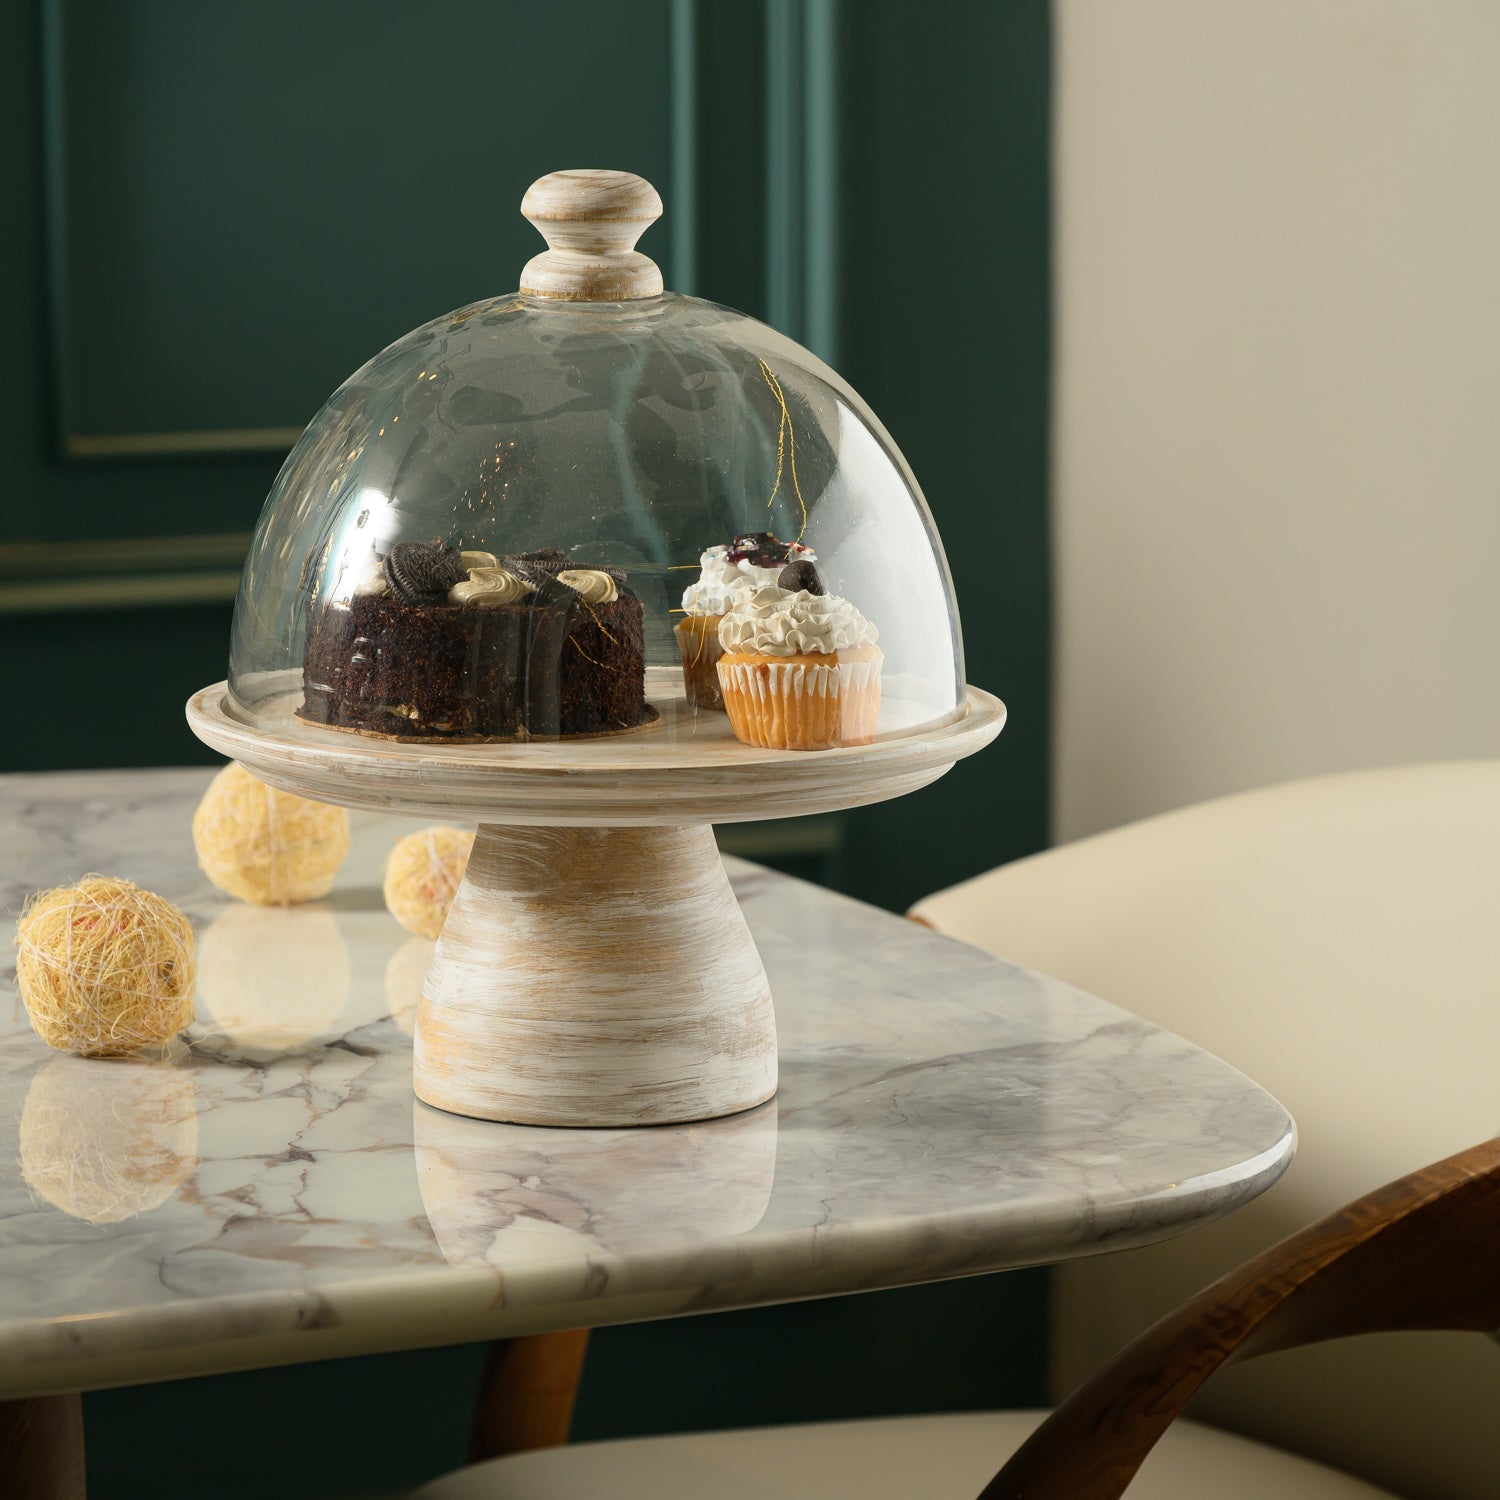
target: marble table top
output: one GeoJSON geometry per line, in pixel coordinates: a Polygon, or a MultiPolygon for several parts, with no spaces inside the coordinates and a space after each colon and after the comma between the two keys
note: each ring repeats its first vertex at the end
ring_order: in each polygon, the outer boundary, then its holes
{"type": "Polygon", "coordinates": [[[219,896],[196,869],[189,824],[207,772],[155,771],[0,777],[0,906],[9,925],[29,892],[95,872],[129,877],[185,907],[199,932],[198,1022],[168,1062],[82,1060],[49,1052],[30,1032],[15,986],[10,924],[0,954],[0,1398],[782,1301],[1041,1263],[1160,1239],[1220,1217],[1271,1185],[1290,1162],[1295,1131],[1284,1109],[1243,1075],[1174,1035],[1056,981],[1006,965],[903,920],[737,860],[730,870],[774,987],[782,1056],[779,1098],[740,1117],[691,1126],[599,1131],[546,1130],[457,1119],[415,1102],[410,1090],[410,1030],[428,944],[405,934],[384,910],[379,887],[384,851],[410,823],[359,813],[339,885],[325,903],[286,910],[250,909],[219,896]]]}

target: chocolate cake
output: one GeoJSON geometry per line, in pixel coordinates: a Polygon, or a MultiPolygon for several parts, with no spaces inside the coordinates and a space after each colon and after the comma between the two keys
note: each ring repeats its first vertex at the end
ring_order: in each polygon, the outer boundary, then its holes
{"type": "Polygon", "coordinates": [[[533,739],[617,732],[655,721],[656,713],[644,699],[644,623],[642,602],[623,588],[624,574],[614,569],[575,568],[555,549],[501,559],[418,542],[394,546],[377,571],[346,600],[333,600],[319,612],[310,630],[305,653],[304,699],[298,716],[310,723],[411,740],[533,739]]]}

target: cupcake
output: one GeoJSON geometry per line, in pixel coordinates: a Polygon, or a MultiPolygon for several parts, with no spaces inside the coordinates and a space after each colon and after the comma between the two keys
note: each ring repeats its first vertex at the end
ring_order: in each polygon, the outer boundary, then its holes
{"type": "Polygon", "coordinates": [[[742,742],[763,748],[817,750],[868,742],[876,736],[883,655],[876,644],[878,631],[846,598],[824,593],[812,565],[800,561],[783,570],[779,582],[737,596],[719,626],[722,653],[716,668],[724,706],[735,734],[742,742]]]}
{"type": "Polygon", "coordinates": [[[700,578],[683,593],[684,618],[674,627],[683,665],[686,696],[695,708],[720,709],[724,707],[716,669],[721,652],[719,625],[735,599],[765,585],[775,584],[785,566],[794,561],[816,562],[814,550],[798,543],[781,543],[769,532],[736,536],[730,544],[710,548],[700,556],[700,578]]]}

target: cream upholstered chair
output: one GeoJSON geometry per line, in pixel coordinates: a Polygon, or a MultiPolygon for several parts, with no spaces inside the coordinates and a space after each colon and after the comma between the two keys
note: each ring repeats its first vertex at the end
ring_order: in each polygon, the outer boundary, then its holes
{"type": "MultiPolygon", "coordinates": [[[[1045,1413],[995,1412],[869,1420],[596,1442],[522,1453],[460,1470],[417,1491],[410,1500],[975,1500],[1007,1456],[1036,1429],[1045,1413]]],[[[1389,1493],[1324,1467],[1193,1423],[1177,1422],[1143,1467],[1126,1500],[1394,1500],[1389,1493]]],[[[1038,1490],[1035,1500],[1079,1500],[1073,1492],[1038,1490]]]]}
{"type": "Polygon", "coordinates": [[[1142,1497],[1297,1497],[1352,1500],[1389,1494],[1324,1467],[1208,1429],[1171,1425],[1191,1396],[1229,1363],[1314,1342],[1394,1327],[1492,1331],[1500,1321],[1500,1140],[1491,1139],[1373,1192],[1262,1253],[1155,1324],[1044,1420],[1018,1413],[900,1419],[545,1448],[482,1463],[422,1490],[416,1500],[667,1500],[790,1500],[798,1495],[833,1500],[923,1496],[938,1500],[1119,1500],[1126,1489],[1142,1497]],[[1002,1453],[1005,1466],[988,1479],[1002,1453]]]}
{"type": "MultiPolygon", "coordinates": [[[[942,932],[1062,978],[1186,1036],[1241,1068],[1280,1099],[1299,1124],[1299,1154],[1277,1187],[1220,1223],[1168,1243],[1060,1267],[1054,1274],[1053,1394],[1063,1394],[1162,1313],[1227,1268],[1373,1186],[1500,1128],[1500,761],[1443,764],[1318,778],[1217,800],[1118,829],[1007,866],[920,902],[912,914],[942,932]]],[[[1491,1425],[1500,1395],[1500,1350],[1448,1334],[1406,1333],[1311,1348],[1223,1372],[1192,1409],[1196,1417],[1319,1459],[1416,1499],[1489,1500],[1500,1494],[1500,1454],[1491,1425]]]]}
{"type": "MultiPolygon", "coordinates": [[[[1342,1201],[1500,1127],[1500,1099],[1491,1086],[1500,1028],[1500,762],[1364,773],[1303,782],[1189,808],[1020,862],[923,901],[912,913],[941,931],[1079,984],[1220,1052],[1279,1095],[1300,1123],[1302,1150],[1282,1184],[1220,1224],[1163,1245],[1073,1264],[1057,1271],[1057,1384],[1065,1391],[1191,1291],[1342,1201]]],[[[1320,1457],[1411,1497],[1500,1495],[1500,1453],[1491,1451],[1489,1421],[1500,1386],[1500,1354],[1484,1341],[1408,1332],[1309,1348],[1221,1371],[1202,1398],[1198,1414],[1281,1445],[1273,1448],[1192,1423],[1175,1423],[1129,1493],[1142,1499],[1278,1495],[1293,1500],[1377,1494],[1358,1480],[1294,1457],[1285,1448],[1320,1457]]],[[[596,1444],[511,1458],[469,1470],[422,1491],[422,1500],[548,1500],[565,1495],[742,1498],[973,1494],[1040,1418],[1034,1413],[984,1413],[596,1444]]]]}

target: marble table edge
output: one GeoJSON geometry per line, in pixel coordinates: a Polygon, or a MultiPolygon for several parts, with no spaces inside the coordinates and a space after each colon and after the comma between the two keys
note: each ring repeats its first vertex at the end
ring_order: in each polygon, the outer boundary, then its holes
{"type": "Polygon", "coordinates": [[[1290,1116],[1280,1139],[1247,1161],[1119,1203],[1096,1199],[1085,1215],[1037,1216],[1023,1235],[1002,1211],[956,1212],[910,1220],[876,1220],[821,1236],[809,1257],[806,1236],[796,1229],[757,1242],[752,1257],[730,1240],[705,1251],[634,1252],[628,1269],[610,1266],[607,1254],[596,1258],[604,1285],[612,1272],[624,1280],[606,1295],[550,1296],[547,1267],[534,1277],[471,1266],[449,1266],[440,1274],[384,1275],[342,1284],[332,1295],[310,1290],[268,1298],[256,1292],[87,1317],[87,1340],[69,1318],[0,1324],[0,1345],[9,1355],[0,1366],[0,1399],[121,1386],[407,1349],[439,1347],[581,1327],[601,1327],[845,1295],[854,1269],[862,1292],[991,1274],[1152,1244],[1215,1222],[1273,1185],[1290,1166],[1297,1139],[1290,1116]],[[784,1249],[793,1252],[773,1299],[766,1298],[764,1260],[784,1249]],[[1076,1232],[1067,1254],[1058,1249],[1062,1217],[1076,1232]]]}

